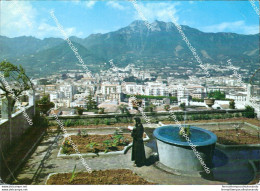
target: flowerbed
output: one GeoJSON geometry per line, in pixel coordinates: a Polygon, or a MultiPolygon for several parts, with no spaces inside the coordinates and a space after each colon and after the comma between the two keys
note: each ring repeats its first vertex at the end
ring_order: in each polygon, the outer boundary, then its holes
{"type": "MultiPolygon", "coordinates": [[[[128,145],[132,140],[131,135],[129,134],[119,134],[99,135],[89,135],[85,134],[87,135],[72,135],[70,136],[74,144],[77,145],[78,149],[80,153],[94,153],[116,151],[120,151],[124,149],[124,147],[128,145]]],[[[62,145],[62,148],[61,153],[64,154],[74,154],[76,153],[68,139],[65,138],[65,140],[62,145]]]]}
{"type": "Polygon", "coordinates": [[[150,185],[155,184],[145,180],[132,172],[131,170],[125,169],[114,169],[112,170],[94,171],[91,173],[86,172],[72,173],[63,173],[55,174],[49,177],[46,184],[51,185],[150,185]]]}
{"type": "Polygon", "coordinates": [[[260,144],[260,138],[257,136],[252,135],[243,130],[239,129],[237,130],[222,130],[212,131],[217,135],[218,139],[218,143],[226,145],[235,145],[252,144],[260,144]]]}

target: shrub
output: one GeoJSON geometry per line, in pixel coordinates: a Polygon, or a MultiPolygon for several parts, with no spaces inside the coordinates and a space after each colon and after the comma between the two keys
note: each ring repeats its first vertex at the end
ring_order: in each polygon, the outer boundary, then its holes
{"type": "Polygon", "coordinates": [[[207,113],[204,117],[205,120],[207,120],[211,119],[209,115],[207,113]]]}
{"type": "Polygon", "coordinates": [[[192,98],[192,101],[195,102],[204,102],[204,99],[194,98],[192,98]]]}
{"type": "Polygon", "coordinates": [[[69,140],[65,140],[62,145],[62,153],[65,154],[69,154],[70,150],[71,147],[72,149],[72,146],[69,140]]]}
{"type": "Polygon", "coordinates": [[[144,109],[144,112],[149,112],[149,107],[147,105],[144,109]]]}
{"type": "Polygon", "coordinates": [[[237,113],[236,112],[235,117],[239,118],[237,117],[240,117],[240,115],[241,114],[237,113]]]}
{"type": "Polygon", "coordinates": [[[88,134],[86,130],[82,130],[81,135],[81,136],[86,137],[88,137],[88,134]]]}
{"type": "Polygon", "coordinates": [[[62,151],[60,151],[64,154],[69,154],[69,149],[67,147],[63,146],[62,147],[62,151]]]}
{"type": "Polygon", "coordinates": [[[170,109],[170,105],[164,105],[164,109],[167,111],[171,110],[170,109]]]}
{"type": "Polygon", "coordinates": [[[185,103],[182,103],[178,106],[183,110],[184,110],[186,105],[185,103]]]}
{"type": "Polygon", "coordinates": [[[47,114],[48,111],[56,105],[52,102],[50,102],[49,95],[44,95],[46,96],[43,96],[40,100],[36,101],[36,105],[42,113],[47,114]]]}
{"type": "Polygon", "coordinates": [[[77,136],[81,136],[81,130],[79,128],[78,131],[77,136]]]}
{"type": "Polygon", "coordinates": [[[83,108],[79,107],[75,108],[77,109],[78,115],[82,115],[84,110],[83,108]]]}
{"type": "Polygon", "coordinates": [[[227,118],[233,118],[233,115],[231,114],[227,114],[227,118]]]}
{"type": "Polygon", "coordinates": [[[50,121],[48,122],[48,126],[57,126],[57,123],[50,121]]]}
{"type": "Polygon", "coordinates": [[[117,123],[121,120],[120,119],[118,115],[117,115],[115,115],[116,124],[117,123]]]}
{"type": "Polygon", "coordinates": [[[231,100],[229,103],[229,108],[231,109],[235,109],[235,104],[234,100],[231,100]]]}
{"type": "Polygon", "coordinates": [[[85,120],[87,121],[84,121],[84,125],[90,125],[90,124],[89,120],[85,120]]]}
{"type": "Polygon", "coordinates": [[[121,140],[122,142],[124,138],[122,135],[118,134],[117,134],[112,137],[113,139],[113,141],[116,145],[117,146],[121,144],[121,140]]]}
{"type": "Polygon", "coordinates": [[[47,118],[42,116],[39,116],[41,115],[37,112],[35,115],[35,117],[34,115],[32,119],[33,121],[33,127],[41,127],[45,128],[43,127],[48,127],[49,122],[47,118]]]}
{"type": "Polygon", "coordinates": [[[243,113],[242,114],[243,117],[250,118],[255,118],[256,116],[257,115],[253,112],[255,111],[253,107],[249,106],[246,106],[245,112],[243,113]]]}
{"type": "Polygon", "coordinates": [[[99,114],[104,114],[105,112],[104,113],[105,108],[99,108],[98,113],[99,114]]]}
{"type": "Polygon", "coordinates": [[[94,119],[94,124],[97,125],[99,124],[99,119],[94,119]]]}
{"type": "Polygon", "coordinates": [[[220,115],[216,115],[215,118],[216,119],[221,119],[221,116],[220,115]]]}
{"type": "Polygon", "coordinates": [[[184,119],[182,115],[178,115],[177,117],[176,115],[176,119],[179,121],[183,121],[184,119]]]}
{"type": "Polygon", "coordinates": [[[215,91],[212,91],[208,93],[208,97],[211,98],[213,98],[219,100],[225,100],[225,92],[222,92],[219,90],[215,91]]]}
{"type": "Polygon", "coordinates": [[[98,153],[99,149],[96,147],[100,145],[99,144],[95,142],[92,142],[87,145],[86,146],[87,150],[88,148],[92,151],[90,152],[97,153],[98,153]]]}
{"type": "Polygon", "coordinates": [[[109,119],[105,119],[104,122],[106,125],[110,125],[110,120],[109,119]]]}
{"type": "Polygon", "coordinates": [[[71,119],[66,119],[68,120],[64,121],[64,126],[69,127],[74,125],[74,124],[71,119]]]}
{"type": "Polygon", "coordinates": [[[84,120],[78,120],[74,122],[71,122],[71,124],[74,124],[76,126],[84,125],[84,120]]]}
{"type": "Polygon", "coordinates": [[[111,140],[106,140],[104,141],[103,142],[103,146],[105,146],[105,151],[103,152],[107,153],[110,148],[111,148],[112,142],[111,140]]]}

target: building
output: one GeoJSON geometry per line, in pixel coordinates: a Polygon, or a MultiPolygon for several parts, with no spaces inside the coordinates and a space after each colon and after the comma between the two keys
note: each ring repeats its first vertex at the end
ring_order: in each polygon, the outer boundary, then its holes
{"type": "Polygon", "coordinates": [[[145,88],[145,95],[158,96],[169,96],[168,88],[167,88],[166,84],[161,83],[157,82],[147,82],[145,88]]]}
{"type": "Polygon", "coordinates": [[[103,96],[104,94],[104,98],[105,100],[116,101],[120,101],[121,99],[121,86],[117,84],[102,84],[101,87],[101,91],[100,91],[103,96]]]}

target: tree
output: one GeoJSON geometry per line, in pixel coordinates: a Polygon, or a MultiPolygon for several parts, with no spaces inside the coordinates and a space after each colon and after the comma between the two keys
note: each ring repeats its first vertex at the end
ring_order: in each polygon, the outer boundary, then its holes
{"type": "Polygon", "coordinates": [[[231,100],[229,103],[229,108],[231,109],[235,109],[235,104],[234,100],[231,100]]]}
{"type": "Polygon", "coordinates": [[[88,95],[86,99],[87,103],[87,109],[88,111],[93,109],[97,109],[98,107],[97,106],[97,102],[94,100],[93,99],[91,95],[89,95],[89,97],[88,95]]]}
{"type": "Polygon", "coordinates": [[[9,122],[10,143],[11,145],[12,141],[12,135],[11,126],[12,128],[11,119],[11,115],[14,108],[14,106],[19,97],[23,92],[28,90],[33,89],[33,84],[25,73],[25,71],[22,67],[21,64],[19,67],[14,65],[11,63],[6,61],[2,61],[0,64],[0,88],[3,92],[2,96],[5,96],[7,100],[7,110],[9,122]]]}
{"type": "Polygon", "coordinates": [[[33,89],[33,85],[29,78],[25,73],[25,71],[22,67],[21,64],[19,67],[14,65],[9,62],[5,61],[4,61],[0,63],[0,72],[4,76],[0,78],[0,88],[3,92],[3,95],[7,98],[8,102],[8,107],[10,118],[14,107],[15,103],[18,99],[18,98],[23,92],[28,90],[33,89]]]}
{"type": "Polygon", "coordinates": [[[181,109],[184,110],[185,110],[186,103],[185,105],[185,103],[181,103],[180,106],[181,109]]]}
{"type": "Polygon", "coordinates": [[[155,105],[151,104],[150,105],[145,107],[144,110],[146,112],[153,112],[156,107],[155,105]]]}
{"type": "Polygon", "coordinates": [[[224,100],[225,98],[225,92],[221,92],[220,90],[216,91],[213,91],[209,92],[208,96],[209,98],[213,98],[217,100],[224,100]]]}
{"type": "Polygon", "coordinates": [[[47,114],[48,111],[56,105],[52,102],[50,102],[49,95],[44,95],[41,99],[36,102],[36,104],[39,109],[42,113],[47,114]]]}
{"type": "Polygon", "coordinates": [[[250,118],[255,118],[256,117],[255,110],[253,107],[247,105],[245,109],[245,112],[243,113],[242,114],[243,117],[250,118]]]}

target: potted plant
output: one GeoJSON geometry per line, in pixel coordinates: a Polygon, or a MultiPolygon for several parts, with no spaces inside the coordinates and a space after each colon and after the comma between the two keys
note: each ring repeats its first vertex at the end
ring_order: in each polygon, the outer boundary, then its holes
{"type": "Polygon", "coordinates": [[[77,109],[78,115],[82,115],[84,110],[83,108],[79,107],[75,108],[77,109]]]}
{"type": "Polygon", "coordinates": [[[43,96],[41,100],[40,98],[39,102],[38,100],[36,104],[40,110],[43,114],[47,114],[48,111],[56,105],[52,102],[50,102],[49,97],[50,96],[45,95],[47,96],[43,96]]]}
{"type": "Polygon", "coordinates": [[[229,108],[231,109],[235,109],[235,103],[233,99],[229,102],[229,108]]]}
{"type": "Polygon", "coordinates": [[[207,106],[212,107],[214,105],[215,101],[215,99],[213,98],[205,98],[204,101],[207,106]]]}
{"type": "Polygon", "coordinates": [[[132,104],[134,109],[138,110],[138,108],[142,106],[142,100],[140,99],[136,99],[138,100],[132,100],[132,104]]]}
{"type": "Polygon", "coordinates": [[[183,137],[186,135],[189,137],[191,135],[190,126],[189,124],[187,127],[181,127],[179,133],[180,136],[183,137]]]}
{"type": "Polygon", "coordinates": [[[104,113],[105,108],[99,108],[98,113],[99,114],[104,114],[105,112],[104,113]]]}
{"type": "Polygon", "coordinates": [[[164,108],[167,112],[168,111],[170,110],[170,105],[165,105],[164,108]]]}

